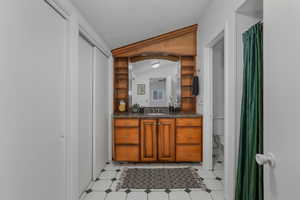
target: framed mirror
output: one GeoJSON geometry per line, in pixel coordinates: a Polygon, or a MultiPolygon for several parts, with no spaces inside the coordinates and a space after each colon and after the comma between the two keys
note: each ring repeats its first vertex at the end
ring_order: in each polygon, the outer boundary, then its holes
{"type": "Polygon", "coordinates": [[[168,107],[169,105],[173,105],[176,107],[180,107],[181,95],[181,80],[180,73],[181,75],[180,60],[176,57],[172,57],[172,59],[153,58],[141,59],[131,59],[129,66],[129,106],[131,107],[135,104],[139,104],[139,106],[146,107],[168,107]]]}

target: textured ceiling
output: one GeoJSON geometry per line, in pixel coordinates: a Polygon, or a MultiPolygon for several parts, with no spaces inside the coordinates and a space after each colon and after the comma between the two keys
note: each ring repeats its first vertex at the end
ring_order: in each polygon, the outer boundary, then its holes
{"type": "Polygon", "coordinates": [[[112,49],[145,39],[183,27],[198,23],[200,16],[210,0],[71,0],[89,22],[103,38],[109,46],[112,49]]]}

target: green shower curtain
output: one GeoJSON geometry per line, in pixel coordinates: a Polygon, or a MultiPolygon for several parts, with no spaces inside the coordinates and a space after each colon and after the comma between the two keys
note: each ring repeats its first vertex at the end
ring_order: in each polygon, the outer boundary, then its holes
{"type": "Polygon", "coordinates": [[[258,23],[250,28],[250,29],[243,34],[244,55],[243,59],[244,63],[243,86],[243,94],[241,107],[240,136],[239,149],[238,164],[236,185],[235,200],[263,200],[263,168],[256,163],[255,156],[258,153],[263,153],[263,23],[258,23]]]}

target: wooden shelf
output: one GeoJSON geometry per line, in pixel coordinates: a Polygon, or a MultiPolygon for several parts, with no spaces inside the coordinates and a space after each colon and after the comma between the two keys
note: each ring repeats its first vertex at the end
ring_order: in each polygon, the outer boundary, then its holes
{"type": "MultiPolygon", "coordinates": [[[[128,58],[115,58],[114,61],[114,112],[117,112],[118,110],[119,101],[122,100],[128,102],[128,62],[128,58]]],[[[126,110],[128,110],[128,103],[127,104],[126,102],[127,106],[126,110]]]]}
{"type": "Polygon", "coordinates": [[[181,72],[181,76],[193,76],[194,74],[194,72],[184,71],[186,72],[181,72]]]}
{"type": "Polygon", "coordinates": [[[128,66],[115,66],[115,70],[128,70],[128,66]]]}
{"type": "Polygon", "coordinates": [[[195,96],[181,96],[181,98],[195,98],[195,96]]]}
{"type": "Polygon", "coordinates": [[[181,65],[182,68],[194,68],[195,65],[181,65]]]}
{"type": "Polygon", "coordinates": [[[128,72],[115,72],[116,75],[128,75],[128,72]]]}
{"type": "Polygon", "coordinates": [[[181,58],[181,65],[182,67],[191,66],[191,67],[195,66],[195,57],[193,56],[184,56],[182,57],[181,58]]]}
{"type": "Polygon", "coordinates": [[[127,102],[128,100],[128,96],[127,98],[119,97],[118,97],[113,98],[117,101],[116,104],[118,104],[120,100],[123,100],[127,102]]]}
{"type": "Polygon", "coordinates": [[[123,76],[116,76],[115,79],[118,80],[128,80],[128,77],[126,76],[127,77],[123,76]]]}
{"type": "Polygon", "coordinates": [[[196,110],[196,97],[192,95],[192,84],[193,76],[195,72],[195,68],[196,64],[195,60],[195,56],[182,56],[181,59],[181,95],[182,93],[181,100],[181,110],[184,112],[195,112],[196,110]]]}

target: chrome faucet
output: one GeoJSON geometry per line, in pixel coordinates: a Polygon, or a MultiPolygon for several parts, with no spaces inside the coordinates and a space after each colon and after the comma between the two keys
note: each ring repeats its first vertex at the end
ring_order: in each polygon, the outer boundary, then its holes
{"type": "Polygon", "coordinates": [[[161,110],[157,107],[153,107],[152,109],[152,113],[159,113],[160,111],[161,110]]]}

